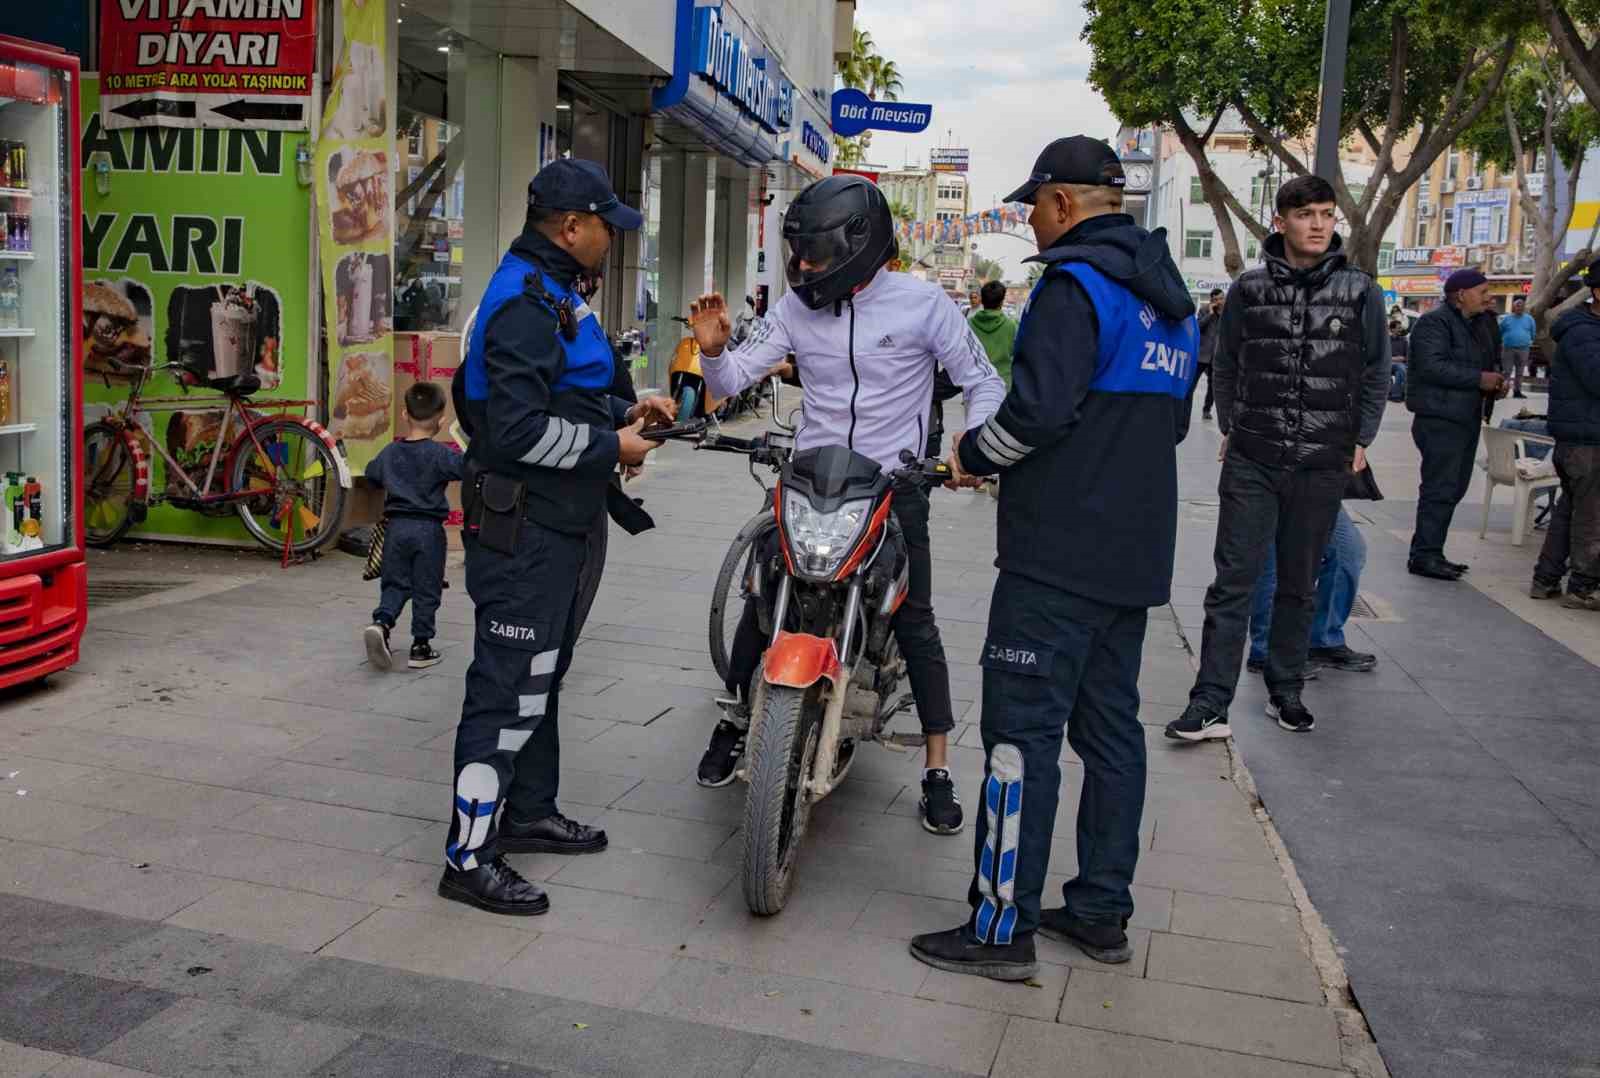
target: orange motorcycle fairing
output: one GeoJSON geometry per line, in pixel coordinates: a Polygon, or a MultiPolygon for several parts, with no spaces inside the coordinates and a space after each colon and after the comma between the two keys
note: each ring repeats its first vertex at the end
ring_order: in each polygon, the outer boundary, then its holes
{"type": "Polygon", "coordinates": [[[764,653],[762,675],[767,684],[801,689],[808,688],[822,678],[838,683],[843,675],[835,640],[813,635],[780,631],[775,641],[764,653]]]}

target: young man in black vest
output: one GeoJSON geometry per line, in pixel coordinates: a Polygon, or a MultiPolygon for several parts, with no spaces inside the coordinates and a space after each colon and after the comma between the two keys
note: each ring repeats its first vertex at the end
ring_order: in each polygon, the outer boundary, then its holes
{"type": "Polygon", "coordinates": [[[1286,731],[1309,732],[1315,721],[1301,701],[1318,570],[1351,472],[1366,468],[1365,450],[1378,433],[1390,382],[1390,350],[1382,293],[1371,276],[1347,262],[1336,232],[1335,192],[1326,180],[1306,175],[1287,182],[1277,194],[1275,232],[1265,243],[1264,263],[1238,278],[1225,301],[1213,367],[1217,421],[1224,436],[1219,493],[1221,504],[1214,556],[1217,576],[1207,593],[1200,670],[1185,713],[1166,727],[1167,737],[1192,742],[1232,736],[1228,716],[1244,656],[1252,594],[1263,570],[1269,544],[1275,545],[1278,575],[1265,673],[1270,701],[1266,712],[1286,731]]]}

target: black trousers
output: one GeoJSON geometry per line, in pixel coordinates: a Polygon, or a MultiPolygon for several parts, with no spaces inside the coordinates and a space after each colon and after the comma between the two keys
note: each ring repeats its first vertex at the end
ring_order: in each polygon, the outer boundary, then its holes
{"type": "Polygon", "coordinates": [[[1145,737],[1139,719],[1138,681],[1148,614],[1145,609],[1111,606],[1002,572],[994,587],[983,655],[983,707],[980,727],[985,754],[984,809],[978,813],[975,837],[976,874],[969,891],[974,936],[1000,945],[1037,928],[1059,801],[1063,737],[1083,762],[1084,775],[1076,819],[1077,875],[1062,887],[1065,906],[1076,917],[1095,922],[1124,923],[1134,910],[1130,887],[1137,862],[1147,769],[1145,737]]]}
{"type": "Polygon", "coordinates": [[[1208,413],[1214,408],[1214,382],[1212,376],[1212,368],[1210,364],[1203,364],[1198,366],[1195,380],[1191,384],[1188,396],[1188,405],[1191,411],[1193,398],[1196,394],[1201,377],[1206,381],[1207,389],[1202,405],[1203,412],[1208,413]]]}
{"type": "Polygon", "coordinates": [[[1225,712],[1234,697],[1248,639],[1248,626],[1253,594],[1265,567],[1269,545],[1276,553],[1277,574],[1265,675],[1270,692],[1298,692],[1303,686],[1318,571],[1339,510],[1348,475],[1346,468],[1280,469],[1258,464],[1236,450],[1229,450],[1219,480],[1220,511],[1214,553],[1216,577],[1206,594],[1200,668],[1190,699],[1225,712]]]}
{"type": "Polygon", "coordinates": [[[1556,470],[1562,481],[1563,501],[1571,503],[1570,548],[1571,577],[1568,591],[1579,594],[1588,594],[1600,587],[1600,446],[1578,446],[1557,444],[1553,454],[1556,470]]]}
{"type": "MultiPolygon", "coordinates": [[[[947,661],[932,604],[932,577],[928,494],[917,487],[896,486],[891,509],[905,542],[909,563],[909,593],[890,625],[907,666],[907,674],[924,734],[947,734],[954,725],[947,661]]],[[[761,634],[755,601],[747,601],[730,651],[729,691],[743,687],[747,694],[767,643],[761,634]]],[[[778,540],[775,533],[758,544],[760,560],[769,562],[778,540]]]]}
{"type": "Polygon", "coordinates": [[[1460,422],[1433,416],[1415,415],[1413,422],[1413,439],[1422,456],[1421,479],[1415,528],[1410,548],[1411,561],[1442,557],[1454,512],[1470,488],[1481,427],[1474,421],[1460,422]]]}
{"type": "Polygon", "coordinates": [[[452,822],[446,849],[447,862],[466,870],[493,859],[501,808],[526,821],[554,814],[559,780],[559,742],[557,728],[560,682],[569,667],[575,642],[575,599],[586,556],[586,535],[570,535],[524,520],[518,549],[509,555],[486,549],[470,534],[464,537],[467,589],[475,605],[474,657],[466,675],[464,703],[455,746],[455,781],[452,822]]]}
{"type": "Polygon", "coordinates": [[[388,519],[385,529],[379,606],[373,612],[373,622],[395,627],[408,599],[412,606],[412,637],[418,640],[432,640],[436,633],[435,619],[441,600],[446,558],[446,538],[442,522],[432,519],[396,516],[388,519]]]}

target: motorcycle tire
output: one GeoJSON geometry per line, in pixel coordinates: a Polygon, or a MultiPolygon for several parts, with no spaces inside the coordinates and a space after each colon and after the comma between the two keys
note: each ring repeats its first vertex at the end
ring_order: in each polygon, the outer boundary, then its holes
{"type": "Polygon", "coordinates": [[[709,613],[708,636],[710,656],[718,678],[726,684],[731,664],[731,647],[743,609],[745,575],[750,557],[761,535],[774,526],[775,517],[769,509],[748,521],[733,540],[724,558],[716,580],[709,613]]]}
{"type": "Polygon", "coordinates": [[[743,822],[744,842],[742,880],[747,906],[757,916],[771,916],[781,911],[787,901],[811,805],[805,790],[815,764],[822,708],[819,688],[801,689],[768,685],[752,743],[746,747],[748,786],[743,822]]]}

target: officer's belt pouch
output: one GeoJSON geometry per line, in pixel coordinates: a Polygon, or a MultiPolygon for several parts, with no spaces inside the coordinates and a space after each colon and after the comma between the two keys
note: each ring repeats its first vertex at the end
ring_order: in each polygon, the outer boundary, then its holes
{"type": "Polygon", "coordinates": [[[526,483],[522,480],[486,471],[478,482],[477,497],[477,539],[484,548],[504,554],[511,554],[516,551],[525,511],[526,483]]]}
{"type": "Polygon", "coordinates": [[[606,489],[606,509],[610,518],[631,535],[637,535],[654,527],[653,518],[642,507],[641,501],[631,497],[622,489],[619,478],[614,475],[606,489]]]}

